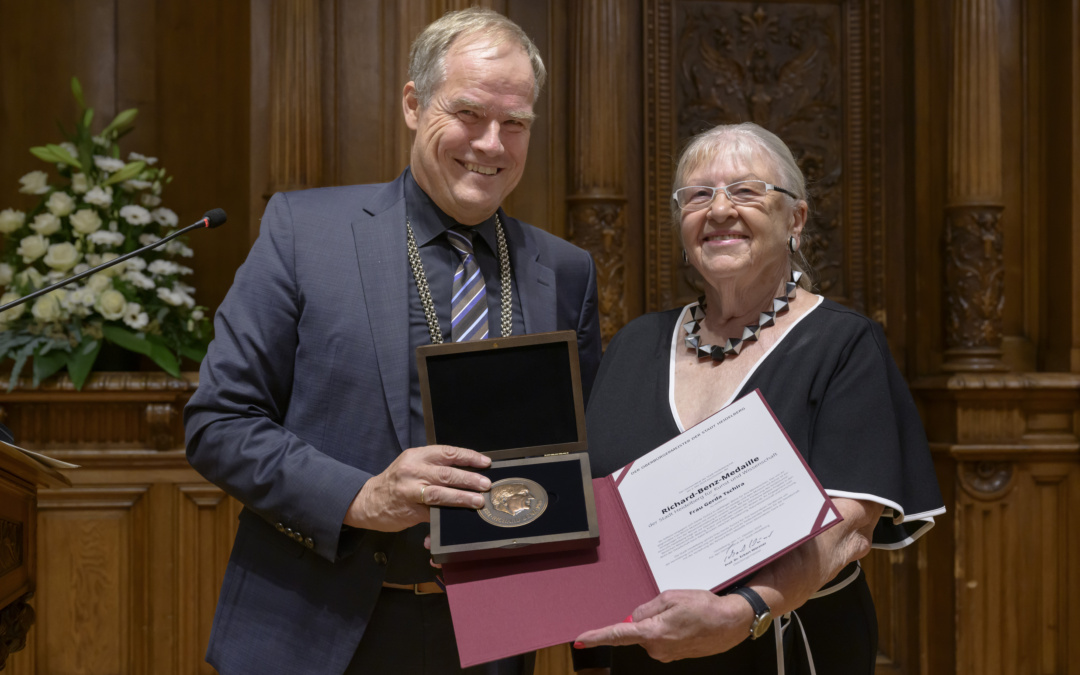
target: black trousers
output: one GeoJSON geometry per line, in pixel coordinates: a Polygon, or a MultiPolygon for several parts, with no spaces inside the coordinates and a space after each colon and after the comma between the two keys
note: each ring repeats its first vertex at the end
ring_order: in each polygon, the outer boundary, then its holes
{"type": "Polygon", "coordinates": [[[377,675],[381,674],[408,675],[439,675],[460,673],[464,675],[531,675],[535,659],[534,653],[468,668],[461,669],[446,594],[415,595],[411,590],[383,588],[355,656],[346,670],[345,675],[377,675]]]}

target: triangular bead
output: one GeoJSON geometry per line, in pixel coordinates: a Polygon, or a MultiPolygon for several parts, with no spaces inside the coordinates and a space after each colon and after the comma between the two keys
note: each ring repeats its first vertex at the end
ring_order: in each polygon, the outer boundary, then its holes
{"type": "Polygon", "coordinates": [[[759,325],[753,324],[744,327],[743,331],[742,340],[745,341],[756,341],[759,337],[761,329],[759,325]]]}
{"type": "Polygon", "coordinates": [[[690,308],[690,314],[692,319],[696,321],[701,321],[705,318],[705,313],[703,309],[699,304],[690,308]]]}
{"type": "Polygon", "coordinates": [[[723,350],[718,346],[714,347],[711,355],[713,360],[716,362],[721,362],[725,359],[725,355],[723,350]]]}
{"type": "Polygon", "coordinates": [[[758,324],[761,328],[766,328],[774,325],[775,321],[775,312],[762,312],[759,317],[758,324]]]}
{"type": "Polygon", "coordinates": [[[715,346],[711,345],[699,345],[696,349],[698,359],[703,359],[711,356],[713,351],[715,350],[715,346]]]}
{"type": "Polygon", "coordinates": [[[791,276],[791,281],[797,284],[803,276],[803,272],[799,271],[793,270],[791,276]]]}
{"type": "Polygon", "coordinates": [[[695,334],[699,331],[700,325],[700,320],[693,320],[683,324],[683,327],[686,333],[691,334],[695,334]]]}
{"type": "Polygon", "coordinates": [[[738,355],[741,351],[744,342],[738,338],[731,338],[726,341],[723,351],[727,355],[738,355]]]}
{"type": "Polygon", "coordinates": [[[773,310],[775,314],[779,314],[787,311],[789,306],[788,301],[786,297],[778,297],[773,299],[773,310]]]}
{"type": "Polygon", "coordinates": [[[787,282],[785,286],[786,286],[786,296],[790,299],[794,299],[796,295],[797,283],[791,282],[787,282]]]}
{"type": "Polygon", "coordinates": [[[696,349],[700,343],[700,336],[696,335],[689,335],[684,338],[684,344],[687,348],[696,349]]]}

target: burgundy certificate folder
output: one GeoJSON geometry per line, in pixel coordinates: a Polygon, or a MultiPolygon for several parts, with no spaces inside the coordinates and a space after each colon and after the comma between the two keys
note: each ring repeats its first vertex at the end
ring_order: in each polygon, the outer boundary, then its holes
{"type": "Polygon", "coordinates": [[[462,667],[469,666],[574,640],[582,632],[622,621],[637,607],[668,588],[702,588],[717,592],[841,521],[839,514],[761,396],[754,392],[612,475],[592,480],[600,538],[597,549],[448,564],[443,569],[462,667]],[[689,540],[681,549],[671,543],[689,540]]]}

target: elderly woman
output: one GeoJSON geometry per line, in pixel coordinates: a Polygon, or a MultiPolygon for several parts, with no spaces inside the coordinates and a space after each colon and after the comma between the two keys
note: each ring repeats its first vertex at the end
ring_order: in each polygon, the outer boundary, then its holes
{"type": "Polygon", "coordinates": [[[933,516],[944,512],[922,426],[909,391],[893,361],[880,326],[859,314],[810,292],[800,251],[808,212],[804,180],[789,149],[777,136],[753,124],[717,127],[692,139],[677,165],[673,210],[687,260],[704,279],[704,296],[687,307],[640,317],[615,336],[604,357],[587,412],[590,453],[595,476],[607,475],[701,421],[742,396],[759,388],[784,428],[844,517],[843,522],[759,570],[736,592],[715,594],[698,590],[667,591],[635,610],[627,622],[582,634],[576,648],[610,645],[613,673],[873,673],[878,641],[874,608],[859,561],[874,546],[899,549],[933,526],[933,516]]]}

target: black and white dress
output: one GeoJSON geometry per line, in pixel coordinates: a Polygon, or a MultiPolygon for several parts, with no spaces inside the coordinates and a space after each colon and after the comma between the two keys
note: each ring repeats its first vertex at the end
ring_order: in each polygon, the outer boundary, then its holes
{"type": "MultiPolygon", "coordinates": [[[[820,297],[818,303],[786,330],[746,376],[729,403],[758,388],[829,496],[874,501],[886,507],[872,537],[875,548],[896,549],[910,544],[934,525],[933,517],[945,511],[921,421],[908,388],[892,358],[881,326],[856,312],[820,297]]],[[[588,407],[589,454],[594,476],[608,475],[684,431],[676,409],[674,395],[675,356],[682,348],[682,308],[640,317],[618,332],[604,355],[588,407]]],[[[772,634],[756,641],[747,640],[726,654],[665,664],[654,661],[639,647],[614,649],[614,674],[666,672],[691,673],[873,673],[877,642],[873,604],[862,572],[854,562],[785,622],[786,663],[778,666],[777,645],[772,634]]]]}

